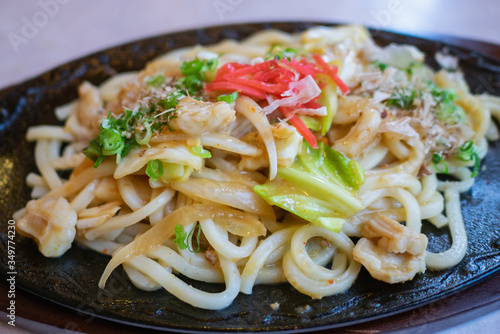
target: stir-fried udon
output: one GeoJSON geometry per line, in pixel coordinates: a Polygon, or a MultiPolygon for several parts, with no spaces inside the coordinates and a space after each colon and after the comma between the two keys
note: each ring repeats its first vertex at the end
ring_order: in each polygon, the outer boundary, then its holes
{"type": "Polygon", "coordinates": [[[42,255],[59,258],[75,243],[112,256],[98,284],[103,289],[111,273],[121,265],[136,288],[150,291],[162,288],[191,305],[209,310],[228,307],[240,292],[250,295],[254,285],[288,282],[300,292],[317,299],[349,290],[363,265],[374,279],[394,284],[410,280],[428,270],[441,270],[458,264],[466,254],[467,240],[458,196],[472,186],[487,150],[487,139],[498,139],[498,131],[490,116],[500,117],[500,99],[489,95],[473,96],[454,57],[446,54],[435,55],[442,68],[436,72],[424,63],[424,54],[411,45],[377,46],[363,27],[347,26],[332,28],[315,27],[296,35],[268,29],[240,42],[228,40],[209,46],[196,46],[172,51],[150,62],[143,71],[117,74],[98,86],[83,81],[78,90],[78,99],[54,111],[64,126],[37,125],[28,130],[27,139],[34,142],[37,171],[26,176],[34,198],[15,214],[18,231],[34,239],[42,255]],[[421,231],[423,219],[450,232],[452,242],[448,250],[436,254],[427,250],[428,239],[421,231]],[[226,284],[223,292],[205,292],[185,282],[182,276],[198,281],[226,284]],[[436,175],[450,174],[445,182],[436,175]]]}

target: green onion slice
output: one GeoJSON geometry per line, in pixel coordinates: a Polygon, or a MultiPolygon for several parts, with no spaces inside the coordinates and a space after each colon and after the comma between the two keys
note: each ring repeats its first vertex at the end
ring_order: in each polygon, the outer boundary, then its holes
{"type": "Polygon", "coordinates": [[[436,153],[434,153],[432,157],[432,161],[434,166],[437,171],[441,173],[448,174],[449,171],[448,166],[443,157],[440,155],[436,153]],[[440,163],[443,165],[444,169],[442,169],[439,167],[439,163],[440,163]]]}
{"type": "Polygon", "coordinates": [[[156,88],[160,87],[166,80],[166,78],[165,76],[161,74],[157,74],[156,76],[150,77],[145,80],[147,84],[156,88]]]}
{"type": "Polygon", "coordinates": [[[153,160],[149,160],[147,164],[146,173],[153,181],[157,181],[159,177],[163,176],[164,170],[164,169],[163,165],[161,161],[157,159],[153,160]]]}
{"type": "Polygon", "coordinates": [[[191,153],[193,153],[193,154],[203,158],[210,158],[211,156],[211,152],[205,149],[201,146],[192,146],[190,149],[191,153]]]}
{"type": "Polygon", "coordinates": [[[236,91],[230,94],[227,94],[218,96],[217,100],[220,101],[226,102],[226,103],[230,104],[234,102],[235,102],[238,97],[238,92],[236,91]]]}
{"type": "Polygon", "coordinates": [[[119,153],[123,149],[124,145],[124,141],[119,133],[110,129],[105,128],[101,130],[99,137],[100,144],[102,148],[102,153],[107,156],[112,155],[119,153]]]}

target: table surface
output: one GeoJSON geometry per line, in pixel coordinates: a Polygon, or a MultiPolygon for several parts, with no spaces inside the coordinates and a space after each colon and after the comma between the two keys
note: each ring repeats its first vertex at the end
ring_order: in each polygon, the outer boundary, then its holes
{"type": "MultiPolygon", "coordinates": [[[[0,0],[0,89],[33,77],[63,63],[96,51],[134,40],[175,31],[212,25],[248,22],[277,21],[317,21],[357,23],[377,28],[441,39],[471,47],[481,47],[486,52],[490,51],[500,59],[500,47],[463,40],[468,38],[500,45],[500,2],[496,0],[444,0],[440,1],[422,0],[353,0],[349,1],[327,0],[187,0],[183,1],[163,0],[124,1],[114,0],[96,0],[78,1],[64,0],[16,1],[0,0]]],[[[426,307],[400,315],[397,320],[401,322],[404,317],[419,318],[418,322],[413,322],[413,332],[469,333],[473,331],[480,333],[495,333],[500,326],[499,296],[500,275],[493,278],[440,304],[442,316],[426,317],[426,307]],[[474,308],[467,307],[467,301],[490,290],[492,298],[476,303],[474,308]],[[426,319],[433,320],[433,325],[426,324],[426,319]]],[[[48,332],[66,333],[59,323],[50,320],[51,312],[65,312],[69,318],[77,317],[74,311],[65,310],[21,292],[19,298],[28,306],[25,312],[19,311],[18,327],[12,328],[5,323],[4,298],[0,298],[0,333],[48,332]],[[37,307],[40,313],[31,311],[37,307]]],[[[369,332],[395,330],[389,325],[382,326],[379,321],[346,330],[346,332],[369,332]]],[[[83,318],[80,326],[73,329],[85,332],[96,332],[96,328],[81,326],[88,323],[83,318]]],[[[113,325],[92,321],[103,328],[103,333],[112,331],[113,325]]],[[[0,286],[2,297],[6,294],[6,285],[2,282],[0,286]]]]}

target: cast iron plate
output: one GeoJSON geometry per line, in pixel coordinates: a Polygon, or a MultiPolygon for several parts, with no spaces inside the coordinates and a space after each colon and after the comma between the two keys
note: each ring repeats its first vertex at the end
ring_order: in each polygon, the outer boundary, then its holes
{"type": "MultiPolygon", "coordinates": [[[[462,196],[462,207],[469,242],[466,257],[459,265],[444,271],[429,271],[404,284],[390,285],[374,280],[363,269],[354,285],[347,293],[316,300],[300,294],[287,284],[272,286],[256,286],[251,296],[240,294],[231,306],[221,311],[208,311],[195,308],[178,300],[163,290],[151,293],[138,290],[128,281],[122,269],[116,270],[108,282],[105,290],[99,290],[97,283],[109,258],[76,245],[59,259],[48,259],[40,255],[34,243],[28,239],[16,237],[16,256],[17,286],[52,301],[88,314],[119,322],[159,329],[188,332],[211,331],[306,331],[344,326],[386,316],[430,303],[475,284],[500,270],[500,142],[490,143],[490,151],[484,162],[486,170],[480,173],[472,190],[462,196]],[[268,305],[277,301],[282,306],[273,312],[268,305]],[[308,311],[300,312],[306,304],[310,306],[308,311]]],[[[123,45],[69,63],[10,89],[0,100],[0,263],[2,276],[7,276],[7,224],[14,211],[24,206],[29,197],[30,191],[24,182],[26,174],[36,170],[33,157],[33,145],[26,142],[24,134],[28,126],[36,124],[58,124],[53,115],[53,107],[69,102],[75,98],[78,84],[85,80],[98,84],[115,73],[140,69],[152,58],[172,49],[197,44],[211,44],[226,38],[240,39],[262,29],[275,28],[291,32],[302,31],[315,23],[267,23],[216,27],[169,34],[123,45]]],[[[382,46],[391,42],[413,44],[426,53],[430,66],[435,66],[433,54],[444,47],[459,57],[472,91],[478,93],[488,91],[500,96],[500,62],[472,51],[433,41],[381,31],[372,31],[375,38],[382,46]]],[[[425,226],[433,251],[445,250],[451,239],[446,230],[425,226]]],[[[224,286],[192,283],[209,291],[220,291],[224,286]]]]}

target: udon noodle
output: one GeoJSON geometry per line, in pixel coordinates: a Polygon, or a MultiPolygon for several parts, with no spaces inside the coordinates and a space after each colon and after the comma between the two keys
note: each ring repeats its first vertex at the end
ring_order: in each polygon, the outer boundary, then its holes
{"type": "Polygon", "coordinates": [[[66,123],[62,126],[42,125],[30,127],[26,138],[35,143],[36,172],[26,176],[33,200],[15,214],[18,231],[34,239],[44,256],[60,257],[75,243],[112,257],[98,285],[103,289],[109,274],[121,264],[134,286],[147,292],[163,288],[188,304],[207,309],[221,309],[230,305],[240,292],[251,295],[254,285],[288,282],[301,293],[317,298],[342,293],[351,287],[363,265],[375,279],[391,283],[405,282],[426,271],[449,268],[462,261],[468,245],[458,195],[471,188],[487,149],[487,139],[498,139],[498,130],[490,116],[500,117],[500,99],[489,95],[472,95],[453,56],[438,53],[437,59],[444,68],[436,72],[424,63],[424,54],[411,45],[376,46],[366,29],[356,26],[315,27],[297,35],[267,29],[242,41],[226,40],[214,45],[189,47],[172,51],[150,62],[143,71],[117,74],[98,86],[85,82],[79,87],[77,100],[55,109],[56,116],[66,123]],[[428,241],[421,229],[424,219],[438,228],[449,229],[452,238],[449,249],[438,254],[426,250],[428,241]],[[197,281],[226,284],[223,292],[205,292],[185,282],[181,276],[197,281]]]}

